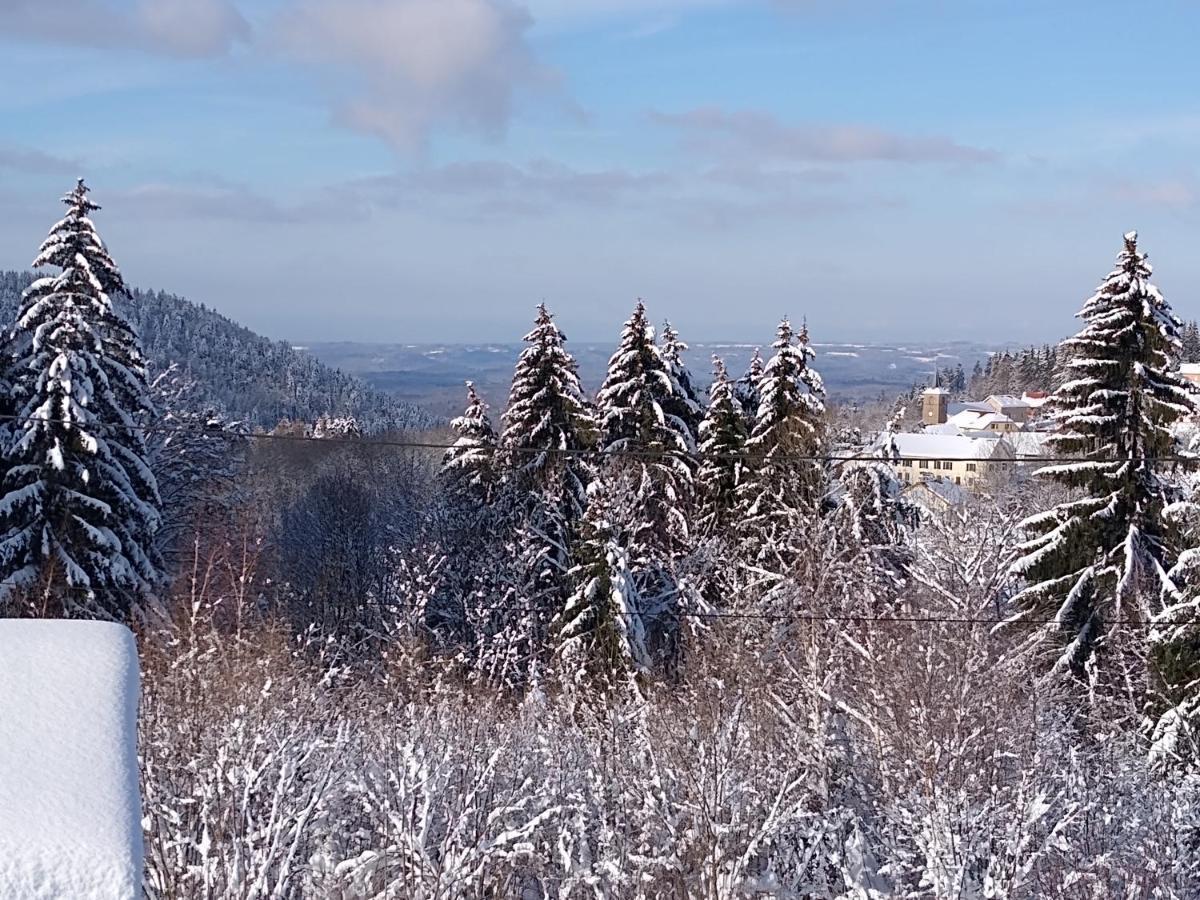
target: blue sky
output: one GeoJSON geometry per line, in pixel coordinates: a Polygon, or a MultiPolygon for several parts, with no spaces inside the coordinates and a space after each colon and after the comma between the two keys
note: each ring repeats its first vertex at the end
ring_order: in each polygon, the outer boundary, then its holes
{"type": "Polygon", "coordinates": [[[74,176],[85,174],[104,208],[96,221],[130,281],[202,300],[263,333],[298,340],[514,340],[522,334],[538,300],[547,300],[572,338],[612,338],[637,295],[693,339],[763,340],[782,314],[807,317],[816,340],[1048,340],[1071,330],[1073,313],[1110,266],[1125,230],[1138,228],[1164,292],[1184,317],[1200,316],[1199,66],[1194,50],[1200,7],[1186,2],[889,2],[864,0],[239,0],[0,0],[0,267],[27,266],[74,176]]]}

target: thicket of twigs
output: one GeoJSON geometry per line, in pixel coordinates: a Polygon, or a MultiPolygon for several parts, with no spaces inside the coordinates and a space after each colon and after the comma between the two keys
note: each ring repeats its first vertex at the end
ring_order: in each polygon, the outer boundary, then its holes
{"type": "Polygon", "coordinates": [[[1022,635],[993,625],[1020,500],[983,497],[971,507],[930,518],[915,538],[914,576],[899,607],[872,613],[855,605],[862,573],[813,534],[811,558],[777,602],[839,619],[714,619],[693,634],[684,666],[672,677],[636,680],[598,694],[566,688],[548,665],[521,692],[498,692],[473,679],[461,656],[432,650],[418,611],[425,569],[399,561],[388,574],[389,602],[375,634],[348,642],[314,626],[301,630],[265,598],[276,594],[254,526],[196,539],[190,572],[178,585],[174,628],[142,635],[145,669],[141,724],[148,895],[167,898],[737,897],[854,898],[1187,898],[1200,896],[1200,773],[1152,751],[1136,709],[1087,707],[1065,687],[1035,680],[1022,655],[1022,635]],[[870,621],[907,615],[926,621],[870,621]]]}

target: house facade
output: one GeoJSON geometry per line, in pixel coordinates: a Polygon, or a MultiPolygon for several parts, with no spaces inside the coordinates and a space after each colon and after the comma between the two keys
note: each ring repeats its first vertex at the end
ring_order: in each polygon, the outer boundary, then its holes
{"type": "Polygon", "coordinates": [[[1014,459],[1013,446],[1000,433],[985,431],[975,432],[950,434],[933,432],[903,433],[894,436],[898,457],[894,465],[898,477],[907,484],[916,484],[927,479],[943,479],[951,484],[969,489],[974,486],[1004,460],[1014,459]]]}

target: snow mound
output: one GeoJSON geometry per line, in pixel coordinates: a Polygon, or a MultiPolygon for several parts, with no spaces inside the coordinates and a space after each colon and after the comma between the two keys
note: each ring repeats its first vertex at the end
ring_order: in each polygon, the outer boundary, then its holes
{"type": "Polygon", "coordinates": [[[29,620],[0,620],[0,897],[28,900],[133,898],[141,896],[142,848],[136,733],[139,673],[134,638],[126,627],[104,622],[29,620]]]}

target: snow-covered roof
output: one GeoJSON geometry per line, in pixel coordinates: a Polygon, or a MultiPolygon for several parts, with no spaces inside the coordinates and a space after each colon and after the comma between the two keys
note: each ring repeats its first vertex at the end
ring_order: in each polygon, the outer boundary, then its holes
{"type": "Polygon", "coordinates": [[[1005,438],[1010,443],[1018,457],[1034,457],[1050,455],[1051,451],[1048,442],[1055,432],[1045,431],[1020,431],[1007,434],[1005,438]]]}
{"type": "Polygon", "coordinates": [[[924,433],[929,434],[936,434],[957,435],[961,433],[960,427],[954,421],[946,421],[948,422],[925,426],[924,433]]]}
{"type": "Polygon", "coordinates": [[[990,395],[985,401],[990,405],[1004,407],[1020,407],[1029,405],[1023,399],[1012,395],[990,395]]]}
{"type": "Polygon", "coordinates": [[[948,395],[949,391],[940,387],[930,387],[922,391],[923,395],[948,395]]]}
{"type": "Polygon", "coordinates": [[[961,401],[949,403],[947,407],[948,415],[957,415],[965,412],[972,411],[980,413],[995,412],[987,403],[980,401],[961,401]]]}
{"type": "Polygon", "coordinates": [[[990,410],[986,411],[973,409],[964,409],[949,415],[947,421],[950,423],[960,423],[964,424],[976,422],[980,416],[991,414],[990,410]]]}
{"type": "Polygon", "coordinates": [[[930,459],[988,459],[995,454],[1001,441],[998,434],[990,434],[986,437],[967,436],[960,434],[949,434],[931,433],[927,431],[920,433],[902,433],[895,436],[896,445],[900,456],[905,458],[930,459]]]}
{"type": "Polygon", "coordinates": [[[1179,367],[1180,373],[1186,375],[1200,375],[1200,363],[1182,363],[1179,367]]]}
{"type": "Polygon", "coordinates": [[[1032,408],[1038,408],[1044,405],[1049,400],[1049,395],[1045,392],[1038,392],[1034,394],[1027,393],[1023,394],[1021,399],[1024,404],[1032,408]]]}
{"type": "Polygon", "coordinates": [[[1001,413],[990,413],[979,416],[975,427],[986,428],[998,424],[1015,424],[1013,419],[1006,415],[1001,413]]]}
{"type": "Polygon", "coordinates": [[[0,620],[0,807],[0,896],[35,900],[134,897],[141,895],[142,841],[136,739],[138,664],[132,633],[113,623],[53,620],[0,620]]]}
{"type": "Polygon", "coordinates": [[[982,429],[994,424],[1014,423],[1009,416],[996,412],[989,407],[984,410],[969,409],[961,411],[947,418],[947,423],[961,429],[982,429]]]}

